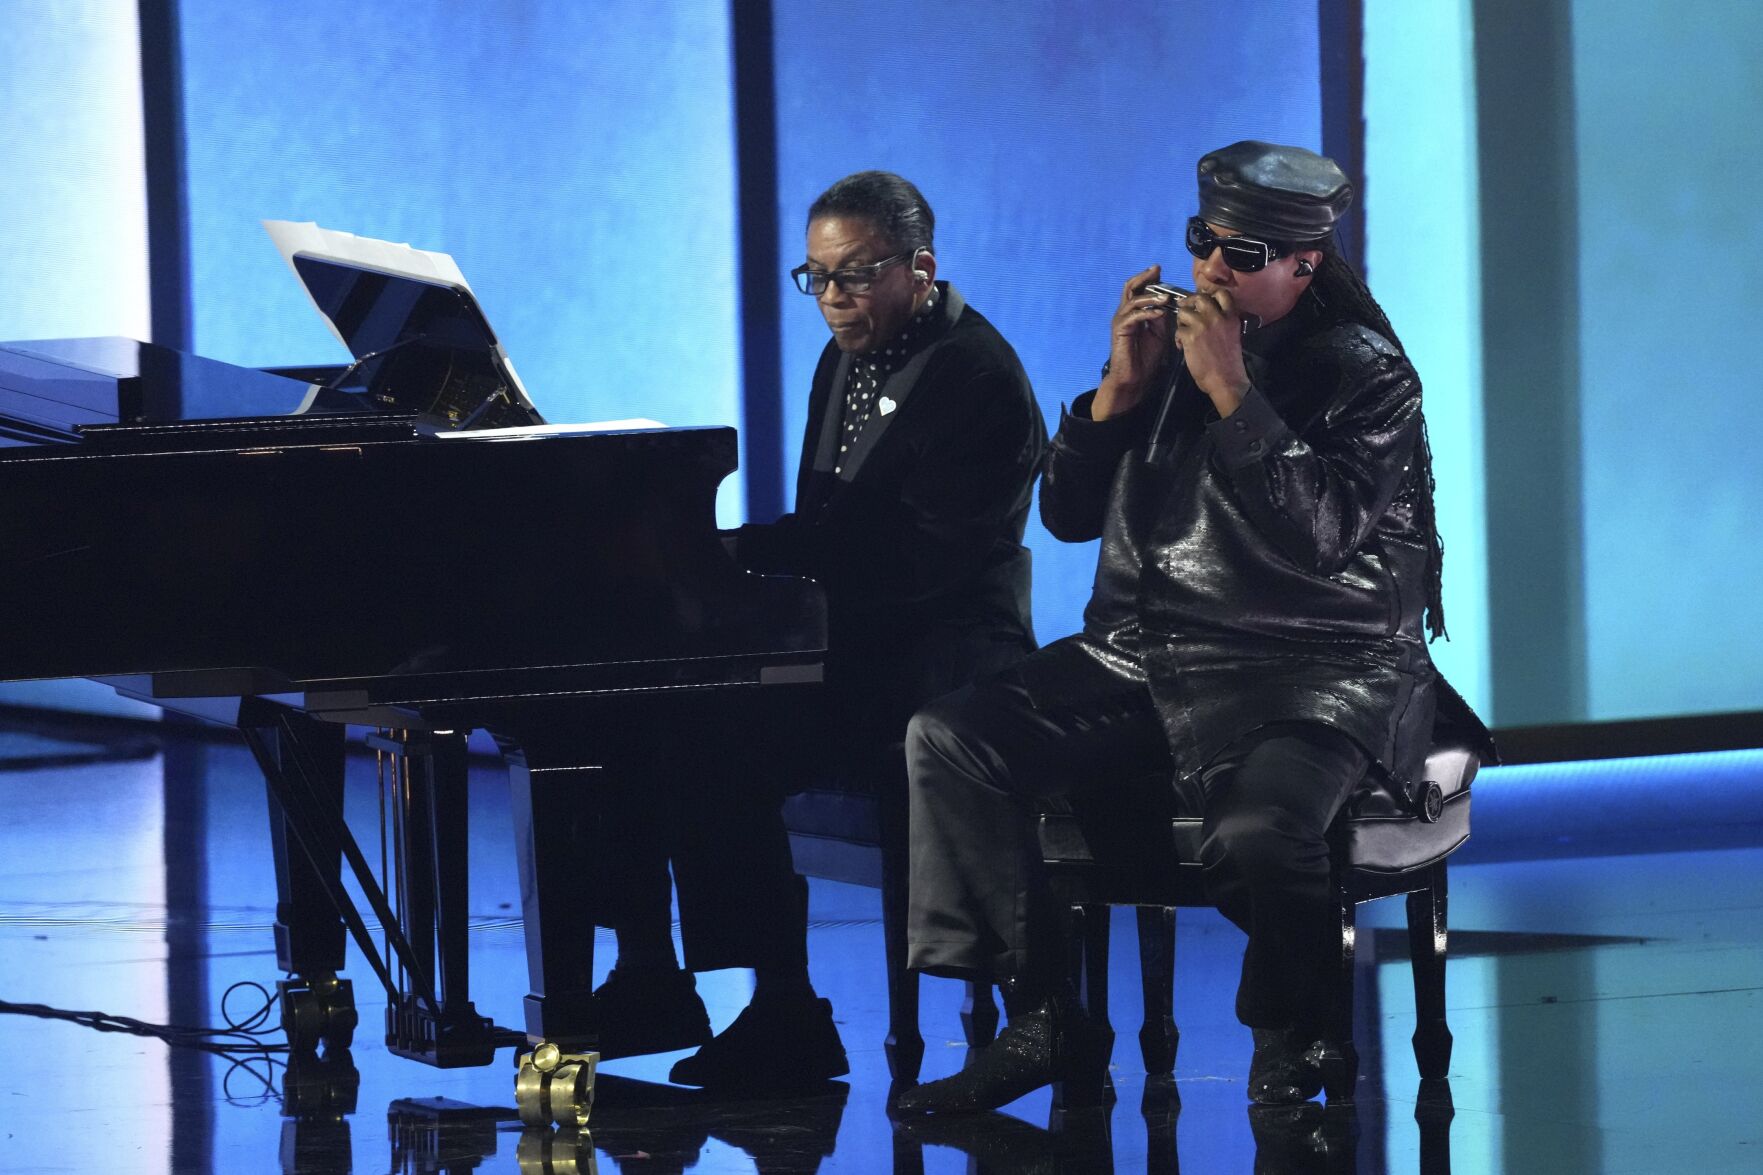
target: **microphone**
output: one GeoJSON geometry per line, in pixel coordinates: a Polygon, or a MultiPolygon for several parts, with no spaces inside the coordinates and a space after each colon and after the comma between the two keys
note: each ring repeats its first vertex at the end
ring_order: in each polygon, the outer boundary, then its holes
{"type": "Polygon", "coordinates": [[[1163,400],[1152,427],[1144,459],[1145,464],[1156,465],[1167,451],[1168,446],[1163,436],[1167,420],[1183,375],[1187,371],[1185,356],[1178,354],[1170,378],[1165,388],[1163,400]]]}
{"type": "MultiPolygon", "coordinates": [[[[1165,391],[1164,398],[1152,428],[1144,460],[1148,464],[1156,464],[1167,451],[1168,445],[1163,435],[1181,378],[1187,369],[1185,355],[1178,352],[1170,380],[1165,391]]],[[[1147,292],[1165,294],[1178,306],[1184,300],[1195,295],[1192,291],[1164,283],[1149,283],[1142,288],[1147,292]]],[[[1241,332],[1244,336],[1261,326],[1261,318],[1251,313],[1240,313],[1241,332]]]]}

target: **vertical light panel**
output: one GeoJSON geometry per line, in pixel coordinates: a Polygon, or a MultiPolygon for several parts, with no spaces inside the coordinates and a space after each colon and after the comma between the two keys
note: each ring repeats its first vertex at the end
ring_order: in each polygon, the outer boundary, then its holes
{"type": "Polygon", "coordinates": [[[1574,0],[1572,30],[1579,181],[1580,362],[1589,719],[1763,709],[1763,611],[1754,603],[1763,575],[1763,411],[1754,343],[1763,314],[1763,156],[1757,149],[1763,90],[1756,50],[1763,41],[1763,5],[1691,0],[1664,6],[1639,0],[1574,0]]]}
{"type": "Polygon", "coordinates": [[[1473,0],[1478,186],[1482,231],[1481,351],[1492,715],[1499,726],[1582,722],[1587,714],[1580,427],[1578,204],[1569,0],[1473,0]]]}
{"type": "MultiPolygon", "coordinates": [[[[420,5],[334,0],[292,6],[189,0],[181,8],[194,343],[200,353],[245,364],[311,363],[345,359],[263,233],[260,218],[300,220],[452,254],[466,273],[541,411],[554,422],[648,416],[673,425],[738,423],[739,409],[731,60],[727,6],[690,0],[508,0],[420,5]]],[[[739,477],[724,482],[723,513],[740,514],[739,477]]],[[[517,504],[520,487],[500,487],[517,504]]]]}
{"type": "MultiPolygon", "coordinates": [[[[137,16],[134,0],[8,0],[0,14],[0,223],[5,226],[6,247],[0,250],[0,339],[11,340],[115,334],[145,339],[149,330],[145,193],[137,16]]],[[[139,713],[146,709],[120,701],[110,689],[85,682],[0,685],[0,702],[139,713]]],[[[6,623],[28,622],[28,618],[7,617],[6,623]]]]}
{"type": "Polygon", "coordinates": [[[1421,376],[1436,478],[1438,521],[1446,549],[1444,601],[1452,639],[1434,643],[1432,653],[1441,671],[1483,716],[1491,713],[1481,381],[1481,280],[1471,0],[1440,0],[1422,5],[1400,0],[1366,0],[1364,7],[1368,270],[1373,293],[1384,306],[1421,376]]]}
{"type": "Polygon", "coordinates": [[[0,287],[8,292],[0,307],[0,338],[19,339],[115,334],[144,338],[148,322],[145,198],[137,25],[133,0],[9,0],[0,23],[0,133],[6,163],[0,171],[0,223],[6,226],[7,247],[0,250],[0,287]]]}
{"type": "MultiPolygon", "coordinates": [[[[1249,137],[1320,148],[1319,56],[1316,0],[1215,1],[1122,8],[1045,0],[992,0],[951,7],[918,0],[878,0],[860,6],[774,0],[780,217],[783,247],[776,278],[784,305],[784,457],[793,477],[814,363],[829,336],[812,300],[786,290],[788,268],[802,260],[805,209],[828,184],[853,171],[879,167],[901,173],[919,185],[936,213],[939,269],[1016,347],[1053,429],[1061,405],[1094,386],[1109,346],[1109,322],[1125,278],[1157,261],[1181,282],[1190,271],[1181,232],[1195,205],[1195,162],[1204,151],[1249,137]]],[[[1096,544],[1061,545],[1032,522],[1036,629],[1044,641],[1077,630],[1095,570],[1096,544]]]]}

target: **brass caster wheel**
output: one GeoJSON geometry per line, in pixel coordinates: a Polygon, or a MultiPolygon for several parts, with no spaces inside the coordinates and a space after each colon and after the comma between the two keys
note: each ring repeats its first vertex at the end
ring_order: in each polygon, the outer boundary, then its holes
{"type": "Polygon", "coordinates": [[[587,1126],[593,1102],[598,1053],[564,1054],[555,1043],[541,1042],[532,1052],[520,1055],[516,1082],[516,1100],[521,1122],[528,1127],[555,1125],[577,1129],[587,1126]]]}

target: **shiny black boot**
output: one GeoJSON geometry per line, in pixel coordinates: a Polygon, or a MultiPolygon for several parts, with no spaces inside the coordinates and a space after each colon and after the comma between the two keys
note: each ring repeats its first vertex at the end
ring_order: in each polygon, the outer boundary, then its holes
{"type": "Polygon", "coordinates": [[[1058,995],[1045,998],[1030,1010],[1012,1015],[1006,1028],[987,1047],[977,1051],[961,1073],[902,1092],[889,1110],[896,1117],[972,1113],[999,1108],[1038,1088],[1058,1082],[1066,1083],[1066,1104],[1101,1098],[1106,1087],[1106,1072],[1113,1034],[1085,1018],[1068,996],[1058,995]]]}
{"type": "Polygon", "coordinates": [[[1253,1028],[1254,1049],[1248,1079],[1248,1097],[1259,1105],[1285,1105],[1306,1102],[1316,1097],[1323,1087],[1322,1050],[1320,1042],[1306,1039],[1307,1033],[1276,1029],[1253,1028]]]}

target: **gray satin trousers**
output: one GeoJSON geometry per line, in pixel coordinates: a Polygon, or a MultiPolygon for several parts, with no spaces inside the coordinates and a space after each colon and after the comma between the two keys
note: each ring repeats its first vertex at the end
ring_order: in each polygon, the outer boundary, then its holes
{"type": "MultiPolygon", "coordinates": [[[[1172,763],[1162,725],[1146,688],[1123,682],[1121,691],[1102,697],[1080,690],[1081,705],[1038,705],[1018,674],[1011,671],[947,695],[922,709],[909,727],[906,749],[910,783],[909,966],[923,972],[988,982],[1023,977],[1035,985],[1051,979],[1063,956],[1036,833],[1036,801],[1063,794],[1089,814],[1170,812],[1170,798],[1147,795],[1147,788],[1172,789],[1172,763]]],[[[1326,830],[1369,766],[1368,758],[1353,740],[1320,723],[1281,723],[1250,732],[1214,759],[1200,775],[1205,802],[1202,853],[1209,898],[1249,936],[1237,1001],[1238,1018],[1253,1027],[1321,1027],[1333,988],[1334,921],[1326,830]]]]}

